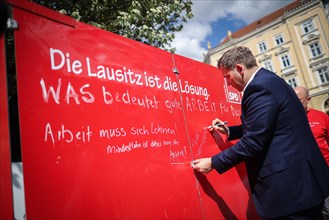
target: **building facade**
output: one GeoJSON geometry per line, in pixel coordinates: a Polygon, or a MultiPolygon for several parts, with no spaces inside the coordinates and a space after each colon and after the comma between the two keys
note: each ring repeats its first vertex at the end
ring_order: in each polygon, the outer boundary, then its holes
{"type": "Polygon", "coordinates": [[[310,107],[320,110],[329,114],[329,0],[296,0],[290,4],[272,13],[233,33],[228,32],[228,36],[217,46],[213,48],[208,44],[208,52],[204,58],[204,62],[217,67],[217,62],[226,50],[235,46],[245,46],[250,48],[255,56],[259,65],[274,72],[283,78],[293,87],[302,85],[308,88],[310,93],[311,98],[310,107]]]}

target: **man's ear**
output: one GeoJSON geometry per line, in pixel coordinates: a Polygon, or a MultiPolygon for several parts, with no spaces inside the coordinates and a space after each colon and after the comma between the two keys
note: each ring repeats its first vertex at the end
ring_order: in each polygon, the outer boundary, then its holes
{"type": "Polygon", "coordinates": [[[243,66],[240,64],[236,64],[236,69],[241,75],[243,71],[243,66]]]}

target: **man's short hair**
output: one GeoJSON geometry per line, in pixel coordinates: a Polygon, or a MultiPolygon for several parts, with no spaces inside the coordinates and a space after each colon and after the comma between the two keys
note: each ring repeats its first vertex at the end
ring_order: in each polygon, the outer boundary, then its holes
{"type": "Polygon", "coordinates": [[[255,58],[250,49],[246,47],[241,46],[239,47],[235,47],[226,51],[218,61],[217,66],[220,69],[222,67],[229,69],[231,69],[235,68],[236,64],[241,64],[245,65],[247,69],[250,69],[256,66],[257,66],[257,62],[255,58]]]}

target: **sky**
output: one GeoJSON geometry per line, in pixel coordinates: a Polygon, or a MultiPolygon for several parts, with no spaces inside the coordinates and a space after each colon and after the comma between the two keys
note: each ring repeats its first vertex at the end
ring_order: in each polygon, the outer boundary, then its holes
{"type": "Polygon", "coordinates": [[[229,30],[233,33],[247,25],[291,3],[294,0],[193,0],[193,11],[194,17],[184,24],[183,30],[175,34],[175,38],[172,44],[172,46],[176,48],[176,54],[177,54],[203,62],[203,57],[207,52],[207,43],[210,42],[212,47],[213,48],[219,45],[220,41],[227,36],[227,31],[229,30]]]}

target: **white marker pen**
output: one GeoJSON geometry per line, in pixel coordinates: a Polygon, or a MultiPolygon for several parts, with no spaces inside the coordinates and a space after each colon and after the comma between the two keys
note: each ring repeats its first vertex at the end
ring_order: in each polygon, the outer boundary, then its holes
{"type": "Polygon", "coordinates": [[[222,122],[218,122],[214,125],[209,126],[206,128],[210,128],[215,126],[220,127],[221,127],[228,123],[227,121],[223,121],[225,122],[220,123],[222,122]]]}

